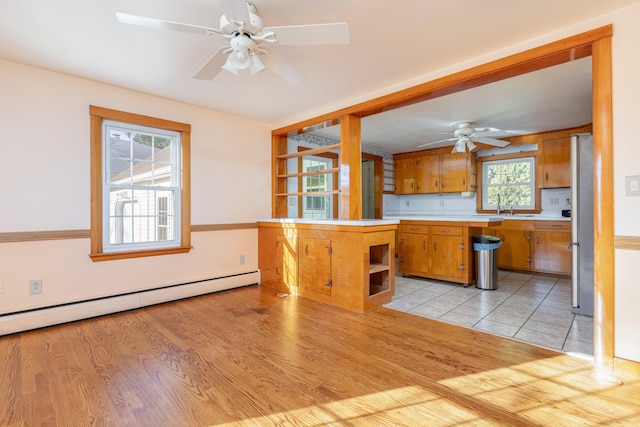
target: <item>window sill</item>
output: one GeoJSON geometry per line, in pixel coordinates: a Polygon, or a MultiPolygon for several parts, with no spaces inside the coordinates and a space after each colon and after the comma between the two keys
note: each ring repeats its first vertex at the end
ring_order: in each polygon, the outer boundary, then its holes
{"type": "Polygon", "coordinates": [[[192,249],[191,245],[187,247],[180,247],[145,250],[137,251],[121,252],[99,253],[93,253],[89,255],[93,262],[97,262],[114,260],[136,258],[184,253],[188,253],[192,249]]]}

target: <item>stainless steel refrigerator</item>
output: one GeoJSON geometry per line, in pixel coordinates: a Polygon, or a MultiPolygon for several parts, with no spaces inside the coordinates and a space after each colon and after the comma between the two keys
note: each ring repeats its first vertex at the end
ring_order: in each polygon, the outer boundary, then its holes
{"type": "Polygon", "coordinates": [[[594,304],[594,238],[593,195],[593,136],[588,133],[571,135],[571,190],[572,200],[571,207],[572,243],[572,313],[593,316],[594,304]]]}

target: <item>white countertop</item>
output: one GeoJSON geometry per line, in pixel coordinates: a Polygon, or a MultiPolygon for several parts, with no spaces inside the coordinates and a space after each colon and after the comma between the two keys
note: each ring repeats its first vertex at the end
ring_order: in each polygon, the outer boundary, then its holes
{"type": "Polygon", "coordinates": [[[373,219],[351,220],[327,219],[314,219],[292,218],[268,218],[266,219],[258,219],[257,222],[264,222],[290,224],[301,224],[324,225],[360,226],[368,226],[391,225],[398,224],[400,219],[373,219]]]}

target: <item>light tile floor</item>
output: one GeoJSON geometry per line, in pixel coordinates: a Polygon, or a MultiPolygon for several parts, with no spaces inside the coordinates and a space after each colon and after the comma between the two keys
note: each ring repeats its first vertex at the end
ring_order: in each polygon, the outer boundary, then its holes
{"type": "Polygon", "coordinates": [[[414,277],[396,276],[396,291],[392,301],[384,306],[394,309],[504,336],[565,352],[574,352],[589,355],[593,355],[593,318],[571,313],[571,284],[569,279],[538,275],[500,271],[497,290],[482,290],[470,285],[467,289],[458,284],[414,277]]]}

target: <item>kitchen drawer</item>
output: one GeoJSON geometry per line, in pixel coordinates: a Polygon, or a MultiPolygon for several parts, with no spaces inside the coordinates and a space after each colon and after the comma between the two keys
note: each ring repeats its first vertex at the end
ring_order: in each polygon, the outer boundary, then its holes
{"type": "Polygon", "coordinates": [[[570,231],[571,229],[571,221],[534,221],[534,229],[541,230],[548,230],[563,231],[561,230],[570,231]]]}
{"type": "Polygon", "coordinates": [[[401,233],[423,234],[428,234],[429,232],[429,227],[426,225],[401,225],[400,228],[401,233]]]}
{"type": "Polygon", "coordinates": [[[462,231],[463,227],[457,226],[431,226],[431,234],[436,235],[462,236],[462,231]]]}

